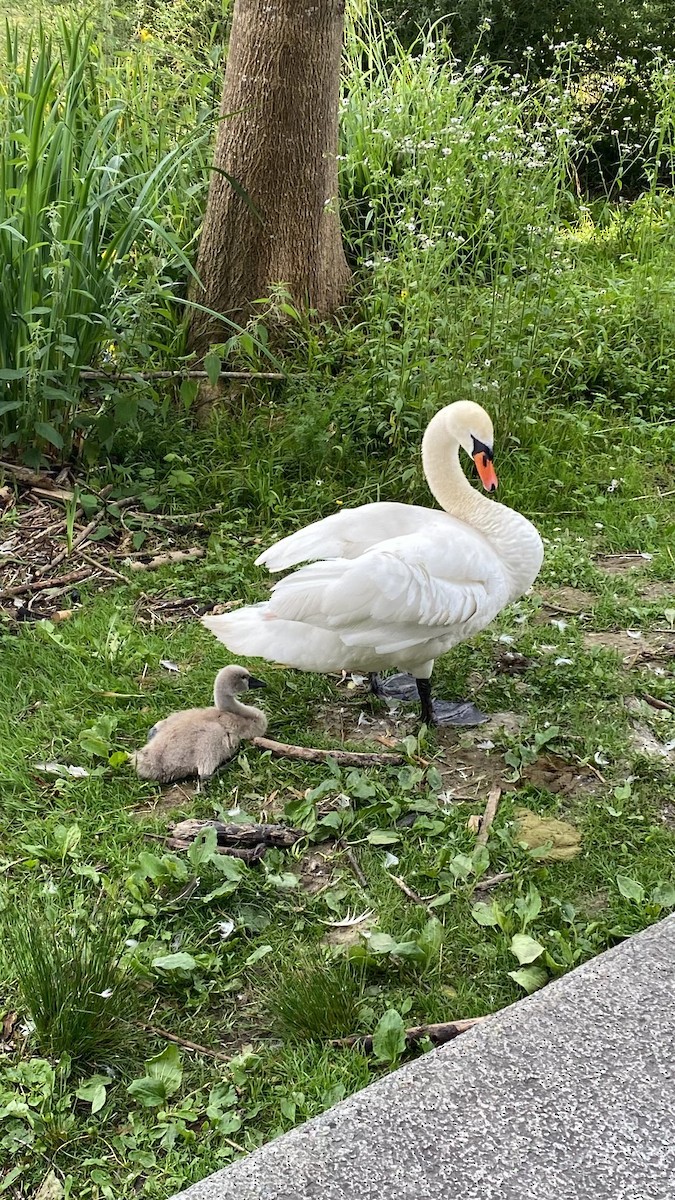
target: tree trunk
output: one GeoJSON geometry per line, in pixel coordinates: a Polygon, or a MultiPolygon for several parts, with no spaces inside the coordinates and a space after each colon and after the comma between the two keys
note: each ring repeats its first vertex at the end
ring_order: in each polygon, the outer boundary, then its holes
{"type": "MultiPolygon", "coordinates": [[[[236,0],[226,69],[214,163],[197,265],[203,286],[195,292],[196,301],[241,324],[251,315],[252,302],[268,294],[273,284],[285,284],[296,306],[313,308],[323,315],[330,313],[345,297],[350,275],[342,245],[337,204],[337,164],[339,87],[345,0],[236,0]],[[239,186],[233,186],[221,172],[227,172],[239,186]]],[[[191,330],[191,347],[203,354],[209,343],[229,336],[227,326],[195,310],[191,330]]]]}

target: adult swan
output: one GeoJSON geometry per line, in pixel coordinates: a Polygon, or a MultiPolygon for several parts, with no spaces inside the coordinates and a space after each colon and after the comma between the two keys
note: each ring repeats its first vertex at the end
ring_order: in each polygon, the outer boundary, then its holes
{"type": "Polygon", "coordinates": [[[223,615],[203,617],[204,623],[233,653],[257,657],[307,671],[328,672],[344,670],[370,672],[372,681],[383,667],[399,667],[412,676],[395,676],[374,687],[385,695],[411,698],[413,678],[419,695],[423,721],[438,724],[475,724],[484,718],[474,707],[432,700],[430,679],[436,658],[488,626],[498,613],[530,588],[541,567],[544,551],[539,533],[524,516],[479,494],[467,481],[459,461],[460,445],[473,459],[486,492],[496,491],[497,479],[493,464],[493,425],[487,413],[476,403],[460,401],[443,408],[430,421],[422,441],[422,462],[428,486],[443,511],[399,503],[381,502],[344,510],[312,524],[274,544],[255,561],[274,572],[309,562],[275,584],[270,600],[223,615]]]}

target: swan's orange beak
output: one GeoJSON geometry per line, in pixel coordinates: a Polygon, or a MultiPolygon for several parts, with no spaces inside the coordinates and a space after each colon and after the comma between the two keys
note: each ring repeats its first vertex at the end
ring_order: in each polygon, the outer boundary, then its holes
{"type": "Polygon", "coordinates": [[[497,489],[498,481],[493,463],[483,451],[479,451],[473,456],[476,467],[485,491],[493,492],[497,489]]]}

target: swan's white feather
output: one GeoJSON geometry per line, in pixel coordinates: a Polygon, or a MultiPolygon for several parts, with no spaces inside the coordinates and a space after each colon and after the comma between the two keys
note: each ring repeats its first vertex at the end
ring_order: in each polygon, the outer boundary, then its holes
{"type": "Polygon", "coordinates": [[[343,558],[354,559],[376,544],[401,535],[432,531],[437,528],[440,535],[444,535],[448,522],[455,520],[444,512],[396,502],[377,502],[353,508],[347,508],[313,523],[273,544],[257,558],[256,565],[264,565],[273,573],[307,562],[323,559],[343,558]]]}

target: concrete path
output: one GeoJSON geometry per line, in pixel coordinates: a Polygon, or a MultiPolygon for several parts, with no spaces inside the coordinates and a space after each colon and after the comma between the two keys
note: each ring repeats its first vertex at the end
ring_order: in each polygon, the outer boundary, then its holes
{"type": "Polygon", "coordinates": [[[454,1042],[414,1062],[181,1194],[181,1200],[508,1200],[675,1200],[675,915],[590,962],[540,992],[495,1015],[454,1042]]]}

